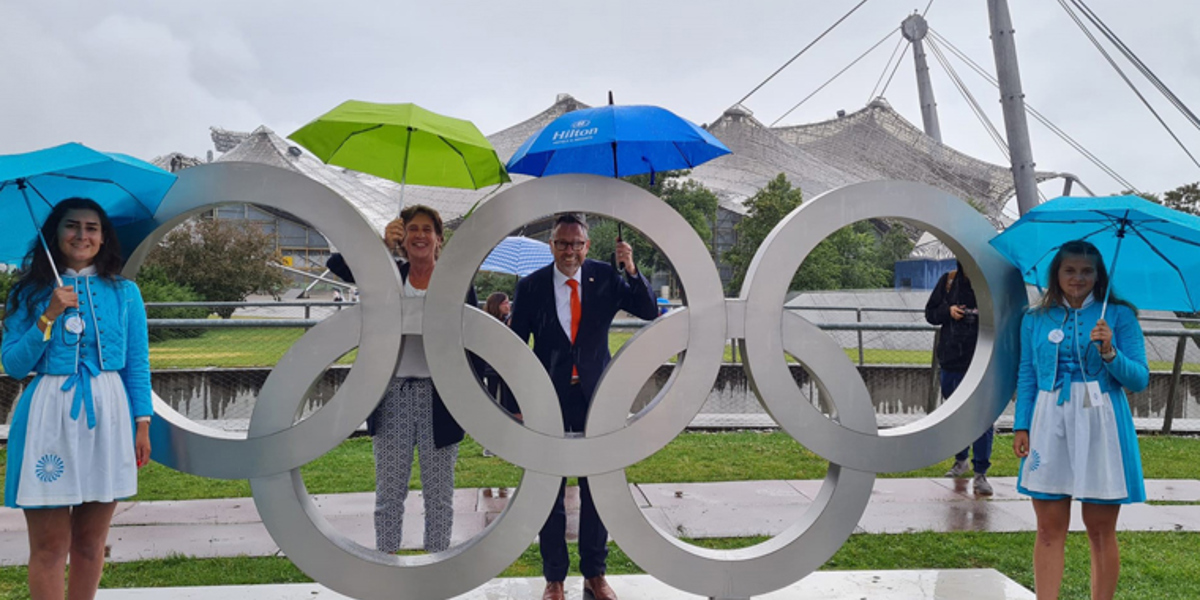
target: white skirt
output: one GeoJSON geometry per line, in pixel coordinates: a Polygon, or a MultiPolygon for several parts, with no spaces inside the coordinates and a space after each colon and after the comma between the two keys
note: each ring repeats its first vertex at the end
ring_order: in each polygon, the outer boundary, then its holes
{"type": "Polygon", "coordinates": [[[137,470],[131,412],[123,382],[116,371],[104,371],[91,381],[96,427],[89,430],[85,413],[82,409],[77,420],[69,416],[76,389],[60,390],[68,376],[43,375],[31,397],[16,504],[24,508],[74,506],[87,502],[109,502],[137,494],[137,470]]]}
{"type": "Polygon", "coordinates": [[[1123,459],[1116,420],[1111,400],[1106,392],[1102,406],[1085,406],[1088,394],[1085,383],[1072,382],[1070,392],[1070,400],[1058,406],[1058,392],[1041,391],[1036,402],[1030,428],[1030,454],[1025,460],[1021,480],[1022,487],[1032,492],[1101,500],[1118,500],[1128,496],[1123,459]]]}

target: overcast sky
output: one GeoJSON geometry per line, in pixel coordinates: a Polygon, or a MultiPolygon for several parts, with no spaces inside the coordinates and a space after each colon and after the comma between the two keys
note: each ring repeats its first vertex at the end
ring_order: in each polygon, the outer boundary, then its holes
{"type": "MultiPolygon", "coordinates": [[[[473,120],[485,134],[495,132],[547,108],[562,91],[591,104],[601,104],[611,89],[619,103],[658,104],[701,124],[714,119],[853,6],[856,1],[741,0],[481,1],[472,0],[406,1],[212,0],[201,2],[58,0],[0,3],[0,153],[23,152],[72,140],[149,159],[174,150],[201,157],[210,148],[209,125],[245,131],[264,123],[284,135],[346,99],[416,103],[438,112],[473,120]]],[[[1026,99],[1140,189],[1158,192],[1200,179],[1200,168],[1193,165],[1052,0],[1010,0],[1026,99]]],[[[1089,4],[1195,112],[1200,112],[1200,4],[1192,0],[1089,0],[1089,4]]],[[[768,124],[868,48],[928,0],[872,0],[745,103],[768,124]]],[[[813,122],[864,107],[896,43],[890,40],[786,119],[784,123],[813,122]]],[[[935,0],[928,15],[931,26],[989,70],[993,70],[985,0],[935,0]]],[[[944,141],[982,159],[1002,163],[1002,157],[940,66],[930,57],[944,141]]],[[[1076,172],[1097,194],[1119,191],[1119,185],[1031,120],[1034,156],[1039,169],[1076,172]]],[[[912,122],[921,123],[910,53],[885,94],[889,102],[912,122]]],[[[1200,133],[1135,78],[1191,151],[1200,157],[1200,133]]],[[[997,92],[963,65],[955,67],[1002,132],[997,92]]]]}

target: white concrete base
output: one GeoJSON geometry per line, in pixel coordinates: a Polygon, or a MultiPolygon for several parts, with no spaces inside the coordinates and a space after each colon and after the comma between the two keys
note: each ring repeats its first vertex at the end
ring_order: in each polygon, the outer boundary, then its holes
{"type": "MultiPolygon", "coordinates": [[[[1034,599],[1034,594],[994,569],[955,570],[824,571],[815,573],[788,588],[760,597],[755,600],[899,600],[1019,600],[1034,599]]],[[[268,585],[177,588],[146,588],[99,591],[96,600],[146,600],[166,598],[179,600],[350,600],[346,597],[316,584],[268,585]]],[[[680,592],[647,575],[612,576],[608,580],[621,600],[694,600],[702,597],[680,592]]],[[[538,578],[506,578],[493,580],[484,586],[453,600],[538,600],[541,596],[545,581],[538,578]]],[[[567,600],[581,600],[582,579],[574,576],[566,581],[567,600]]]]}

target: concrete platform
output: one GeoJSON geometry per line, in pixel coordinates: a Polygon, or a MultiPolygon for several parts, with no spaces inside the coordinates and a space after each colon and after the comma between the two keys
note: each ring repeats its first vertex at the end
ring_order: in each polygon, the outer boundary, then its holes
{"type": "MultiPolygon", "coordinates": [[[[831,571],[817,572],[789,587],[767,595],[755,597],[755,600],[906,600],[1019,600],[1034,599],[1034,594],[992,568],[966,570],[872,571],[831,571]]],[[[96,600],[156,600],[164,597],[179,600],[326,600],[349,600],[345,596],[315,584],[290,584],[286,585],[241,586],[194,588],[150,588],[119,590],[100,590],[96,600]]],[[[694,600],[702,597],[678,591],[647,575],[609,577],[611,585],[622,600],[694,600]]],[[[540,597],[545,582],[541,579],[513,578],[495,580],[476,590],[452,600],[535,600],[540,597]]],[[[581,600],[582,579],[575,577],[566,581],[567,600],[581,600]]]]}
{"type": "MultiPolygon", "coordinates": [[[[281,551],[267,532],[250,497],[214,500],[120,503],[110,531],[111,560],[117,562],[162,558],[176,554],[198,557],[276,555],[281,551]]],[[[634,485],[631,489],[644,515],[657,526],[675,536],[693,538],[768,536],[778,534],[801,518],[823,485],[821,480],[768,481],[634,485]]],[[[990,478],[996,493],[992,498],[974,497],[968,480],[937,479],[878,479],[856,532],[878,534],[972,531],[1010,532],[1035,530],[1035,518],[1030,500],[1016,492],[1015,478],[990,478]]],[[[1148,500],[1191,504],[1142,504],[1123,507],[1117,528],[1138,531],[1200,531],[1200,480],[1147,480],[1148,500]]],[[[374,547],[373,492],[314,496],[314,501],[332,525],[362,546],[374,547]]],[[[461,544],[479,533],[502,512],[508,500],[498,489],[456,489],[452,544],[461,544]]],[[[0,508],[0,567],[27,563],[28,545],[24,518],[20,510],[0,508]]],[[[407,549],[420,549],[423,535],[423,501],[420,492],[413,492],[407,500],[402,546],[407,549]]],[[[575,541],[578,525],[578,488],[567,488],[568,540],[575,541]]],[[[1079,508],[1073,507],[1071,530],[1083,531],[1079,508]]]]}

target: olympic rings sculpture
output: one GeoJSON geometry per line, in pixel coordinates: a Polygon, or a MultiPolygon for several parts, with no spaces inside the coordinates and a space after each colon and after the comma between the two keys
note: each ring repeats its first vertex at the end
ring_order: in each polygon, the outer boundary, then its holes
{"type": "Polygon", "coordinates": [[[152,437],[155,460],[185,472],[216,478],[248,479],[263,522],[284,553],[313,579],[342,594],[359,598],[448,598],[479,587],[512,563],[536,536],[552,506],[562,477],[589,476],[595,504],[613,539],[646,572],[681,590],[713,598],[746,598],[786,587],[820,567],[849,538],[865,509],[877,473],[911,470],[932,464],[966,446],[999,416],[1015,389],[1020,310],[1026,295],[1019,275],[987,242],[995,231],[970,205],[934,188],[911,182],[872,182],[847,186],[810,199],[776,226],[754,256],[739,297],[727,300],[707,249],[680,215],[649,192],[618,180],[582,175],[555,176],[519,184],[483,203],[446,246],[424,299],[402,299],[400,280],[375,230],[339,195],[298,173],[254,163],[213,163],[184,170],[150,225],[121,232],[139,244],[125,270],[134,278],[146,254],[173,226],[220,203],[253,203],[281,209],[318,225],[357,272],[362,302],[325,319],[294,344],[263,384],[245,437],[209,429],[187,419],[156,398],[152,437]],[[871,217],[901,219],[936,234],[961,259],[978,296],[980,331],[975,358],[958,390],[938,410],[907,426],[878,431],[868,388],[838,344],[807,320],[782,308],[790,278],[816,244],[842,226],[871,217]],[[596,390],[584,436],[564,436],[558,402],[548,376],[527,346],[498,321],[461,302],[480,264],[494,245],[526,223],[562,211],[586,212],[622,220],[646,235],[669,257],[686,291],[687,305],[642,328],[614,357],[596,390]],[[337,446],[363,422],[386,389],[406,335],[421,334],[433,378],[450,412],[473,438],[526,472],[503,513],[472,540],[440,553],[415,556],[387,555],[349,540],[327,521],[308,495],[298,468],[337,446]],[[681,433],[698,413],[714,382],[729,338],[742,342],[750,383],[772,416],[792,437],[831,463],[820,493],[802,519],[777,536],[753,547],[729,551],[707,550],[683,542],[644,519],[623,470],[653,454],[681,433]],[[495,367],[522,401],[524,424],[509,418],[475,381],[464,351],[471,350],[495,367]],[[359,356],[331,401],[303,420],[295,420],[309,388],[332,363],[355,347],[359,356]],[[656,368],[675,355],[681,357],[666,385],[646,408],[630,415],[632,400],[656,368]],[[784,353],[803,363],[837,416],[824,415],[794,384],[784,353]]]}

